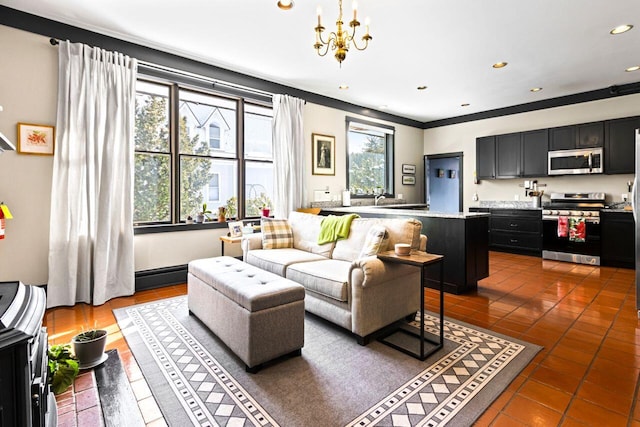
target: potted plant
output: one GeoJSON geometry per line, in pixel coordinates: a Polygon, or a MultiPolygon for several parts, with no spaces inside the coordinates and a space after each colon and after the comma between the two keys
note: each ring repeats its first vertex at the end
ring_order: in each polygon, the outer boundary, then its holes
{"type": "Polygon", "coordinates": [[[69,343],[50,346],[48,350],[48,361],[49,383],[53,392],[57,395],[62,393],[73,383],[79,372],[79,365],[77,359],[70,351],[71,347],[69,343]]]}
{"type": "Polygon", "coordinates": [[[194,222],[193,217],[190,215],[188,215],[186,219],[186,224],[193,224],[194,222]]]}
{"type": "Polygon", "coordinates": [[[207,203],[203,203],[202,207],[202,211],[199,212],[196,217],[196,222],[199,223],[204,223],[205,219],[205,215],[208,219],[210,217],[207,215],[212,213],[211,211],[207,209],[207,203]]]}
{"type": "Polygon", "coordinates": [[[104,352],[106,344],[107,335],[107,331],[102,329],[91,329],[80,333],[73,337],[72,341],[74,352],[79,362],[79,369],[86,369],[97,366],[105,361],[108,357],[104,352]]]}
{"type": "Polygon", "coordinates": [[[237,213],[237,198],[234,196],[229,198],[226,202],[226,214],[227,218],[235,218],[237,213]]]}

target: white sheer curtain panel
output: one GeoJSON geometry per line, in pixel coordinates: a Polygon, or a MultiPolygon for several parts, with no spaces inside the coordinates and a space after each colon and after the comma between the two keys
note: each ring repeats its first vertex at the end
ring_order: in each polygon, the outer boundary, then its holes
{"type": "Polygon", "coordinates": [[[275,217],[287,218],[290,212],[302,206],[305,188],[304,183],[304,149],[303,118],[304,100],[286,95],[273,95],[273,130],[274,174],[274,192],[273,213],[275,217]]]}
{"type": "Polygon", "coordinates": [[[137,61],[121,54],[66,41],[59,44],[59,70],[56,141],[55,146],[50,224],[49,263],[47,307],[73,305],[77,302],[99,305],[114,297],[134,294],[135,289],[133,239],[133,173],[135,93],[137,61]]]}

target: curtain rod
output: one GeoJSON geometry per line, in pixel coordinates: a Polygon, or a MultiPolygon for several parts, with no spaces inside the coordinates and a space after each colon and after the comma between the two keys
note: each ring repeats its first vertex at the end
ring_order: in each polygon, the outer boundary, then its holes
{"type": "MultiPolygon", "coordinates": [[[[272,98],[273,93],[268,92],[257,89],[222,81],[209,77],[169,67],[140,60],[138,60],[139,67],[152,71],[157,71],[185,77],[198,80],[210,84],[214,87],[218,87],[227,88],[236,91],[244,92],[262,97],[272,98]]],[[[59,45],[60,41],[54,38],[50,38],[50,44],[53,46],[59,45]]]]}

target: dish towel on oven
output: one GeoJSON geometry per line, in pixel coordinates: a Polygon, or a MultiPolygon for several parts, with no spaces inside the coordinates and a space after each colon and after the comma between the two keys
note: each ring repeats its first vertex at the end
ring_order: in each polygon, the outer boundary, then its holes
{"type": "Polygon", "coordinates": [[[586,238],[586,227],[585,218],[571,217],[569,220],[569,240],[577,242],[584,242],[586,238]]]}
{"type": "Polygon", "coordinates": [[[559,216],[558,218],[558,222],[557,233],[558,237],[567,237],[568,235],[568,217],[566,216],[559,216]]]}

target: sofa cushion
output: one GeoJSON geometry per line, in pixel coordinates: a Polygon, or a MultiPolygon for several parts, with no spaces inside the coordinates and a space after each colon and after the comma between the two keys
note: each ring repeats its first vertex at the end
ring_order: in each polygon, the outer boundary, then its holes
{"type": "Polygon", "coordinates": [[[388,233],[385,227],[380,225],[374,225],[368,230],[363,247],[359,255],[359,258],[376,255],[377,253],[382,252],[386,250],[388,246],[388,233]]]}
{"type": "Polygon", "coordinates": [[[332,259],[338,259],[348,261],[357,260],[364,245],[368,230],[373,226],[381,225],[385,227],[389,235],[388,247],[392,247],[397,243],[407,243],[411,244],[412,249],[419,249],[420,239],[420,233],[422,226],[421,222],[412,218],[357,218],[352,221],[350,236],[346,239],[337,241],[331,255],[332,259]]]}
{"type": "Polygon", "coordinates": [[[288,279],[301,284],[308,290],[341,302],[348,302],[348,279],[351,263],[346,261],[330,259],[326,259],[321,261],[293,264],[287,267],[286,276],[288,279]]]}
{"type": "Polygon", "coordinates": [[[301,250],[293,248],[282,248],[280,249],[260,249],[248,251],[244,261],[259,268],[279,275],[285,277],[287,267],[295,263],[326,260],[326,257],[301,250]]]}
{"type": "Polygon", "coordinates": [[[287,219],[275,219],[263,217],[261,219],[262,245],[264,249],[293,248],[293,233],[287,219]]]}
{"type": "Polygon", "coordinates": [[[291,212],[289,216],[289,223],[293,231],[293,248],[302,250],[330,258],[334,246],[334,242],[318,245],[317,241],[320,230],[321,223],[324,216],[315,215],[307,213],[297,212],[291,212]]]}

